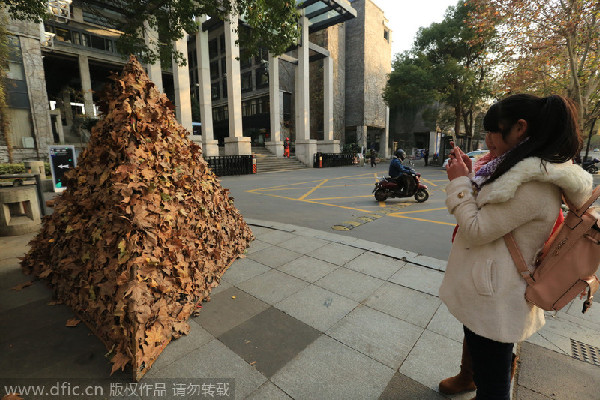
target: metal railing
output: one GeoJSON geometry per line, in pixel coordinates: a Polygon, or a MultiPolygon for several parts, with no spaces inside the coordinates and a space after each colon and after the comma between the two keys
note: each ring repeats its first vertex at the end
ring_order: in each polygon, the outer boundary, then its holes
{"type": "Polygon", "coordinates": [[[220,176],[253,174],[253,161],[251,155],[232,155],[230,156],[223,156],[205,157],[205,159],[215,175],[220,176]]]}
{"type": "Polygon", "coordinates": [[[313,166],[316,168],[335,167],[344,166],[348,166],[353,164],[353,155],[346,153],[322,153],[318,152],[314,154],[313,166]]]}

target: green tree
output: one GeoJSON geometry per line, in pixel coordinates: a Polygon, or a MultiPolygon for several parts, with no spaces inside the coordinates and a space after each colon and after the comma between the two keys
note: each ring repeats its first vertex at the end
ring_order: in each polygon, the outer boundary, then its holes
{"type": "Polygon", "coordinates": [[[404,55],[398,58],[383,96],[390,106],[409,106],[415,103],[426,104],[437,100],[453,110],[455,136],[466,136],[469,148],[473,133],[475,114],[480,103],[492,94],[491,79],[492,60],[489,55],[497,44],[495,40],[496,34],[493,23],[480,29],[474,29],[469,22],[470,15],[474,11],[473,6],[465,1],[459,1],[455,7],[449,7],[442,22],[432,24],[428,27],[419,30],[410,56],[404,55]],[[407,71],[411,72],[407,79],[399,76],[407,71]],[[461,133],[461,124],[466,129],[461,133]],[[417,94],[411,99],[411,92],[417,94]],[[396,66],[400,67],[397,73],[396,66]]]}
{"type": "Polygon", "coordinates": [[[543,96],[551,94],[561,94],[572,98],[578,106],[580,125],[582,129],[588,128],[600,114],[600,0],[524,0],[516,1],[494,0],[470,0],[474,7],[474,11],[469,21],[473,29],[488,29],[491,20],[500,20],[499,32],[505,45],[500,54],[503,63],[500,71],[503,83],[503,93],[528,92],[543,96]]]}
{"type": "MultiPolygon", "coordinates": [[[[152,63],[159,59],[166,65],[170,64],[172,58],[182,60],[182,54],[173,51],[171,43],[183,37],[185,32],[194,33],[198,28],[195,16],[209,15],[214,18],[227,19],[232,15],[238,15],[251,30],[239,29],[240,39],[250,52],[257,53],[260,47],[266,47],[275,54],[281,54],[299,38],[298,13],[295,1],[289,0],[109,0],[102,1],[94,0],[77,0],[77,4],[89,11],[101,13],[103,9],[114,13],[109,14],[103,13],[102,16],[123,33],[116,45],[122,54],[134,54],[140,57],[142,61],[152,63]],[[143,32],[145,22],[158,32],[159,41],[156,48],[149,48],[144,41],[143,32]]],[[[12,18],[39,21],[46,19],[48,10],[46,0],[0,0],[0,6],[6,6],[12,18]]]]}

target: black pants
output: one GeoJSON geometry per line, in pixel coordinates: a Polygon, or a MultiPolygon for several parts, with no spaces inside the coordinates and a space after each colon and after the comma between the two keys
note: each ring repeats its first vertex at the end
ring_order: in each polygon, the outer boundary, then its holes
{"type": "Polygon", "coordinates": [[[465,340],[473,362],[474,380],[477,387],[476,396],[477,400],[510,400],[510,396],[512,355],[514,344],[499,342],[477,335],[464,326],[465,340]]]}

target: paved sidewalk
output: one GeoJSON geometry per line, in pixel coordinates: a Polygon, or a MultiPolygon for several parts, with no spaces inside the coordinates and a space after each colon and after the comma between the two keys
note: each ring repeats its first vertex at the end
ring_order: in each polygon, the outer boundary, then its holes
{"type": "MultiPolygon", "coordinates": [[[[198,316],[190,320],[191,333],[169,344],[142,382],[154,382],[169,378],[234,378],[235,399],[444,399],[437,391],[438,381],[458,371],[461,353],[462,327],[449,313],[437,296],[446,262],[399,249],[345,236],[289,225],[247,219],[256,237],[245,257],[232,265],[198,316]]],[[[30,279],[21,273],[18,263],[33,235],[0,238],[0,386],[16,378],[21,382],[42,378],[107,380],[110,370],[103,345],[83,324],[70,328],[64,325],[74,315],[66,306],[49,306],[51,292],[40,281],[19,291],[9,289],[30,279]]],[[[513,399],[600,399],[600,304],[583,317],[578,301],[555,317],[548,316],[546,327],[518,348],[522,360],[517,373],[513,399]],[[589,361],[579,361],[573,356],[579,354],[583,360],[584,349],[589,361]],[[586,347],[574,353],[573,346],[586,347]]],[[[110,376],[111,382],[130,383],[131,370],[110,376]]],[[[474,393],[449,398],[470,399],[474,393]]],[[[152,400],[160,397],[141,396],[152,400]]]]}

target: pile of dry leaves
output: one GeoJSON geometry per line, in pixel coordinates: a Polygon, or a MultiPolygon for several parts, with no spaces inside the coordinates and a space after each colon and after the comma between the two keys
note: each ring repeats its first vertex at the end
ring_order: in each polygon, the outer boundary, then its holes
{"type": "Polygon", "coordinates": [[[189,332],[187,320],[199,302],[207,298],[229,265],[243,253],[254,236],[231,200],[201,156],[201,148],[188,140],[188,133],[177,122],[167,97],[156,90],[139,63],[132,56],[119,77],[105,90],[104,118],[94,127],[88,147],[80,155],[77,167],[69,173],[66,191],[56,199],[53,214],[44,218],[41,232],[31,243],[31,250],[21,262],[25,272],[47,280],[54,290],[57,300],[69,305],[106,345],[112,356],[113,372],[132,362],[135,380],[140,379],[171,339],[189,332]]]}

